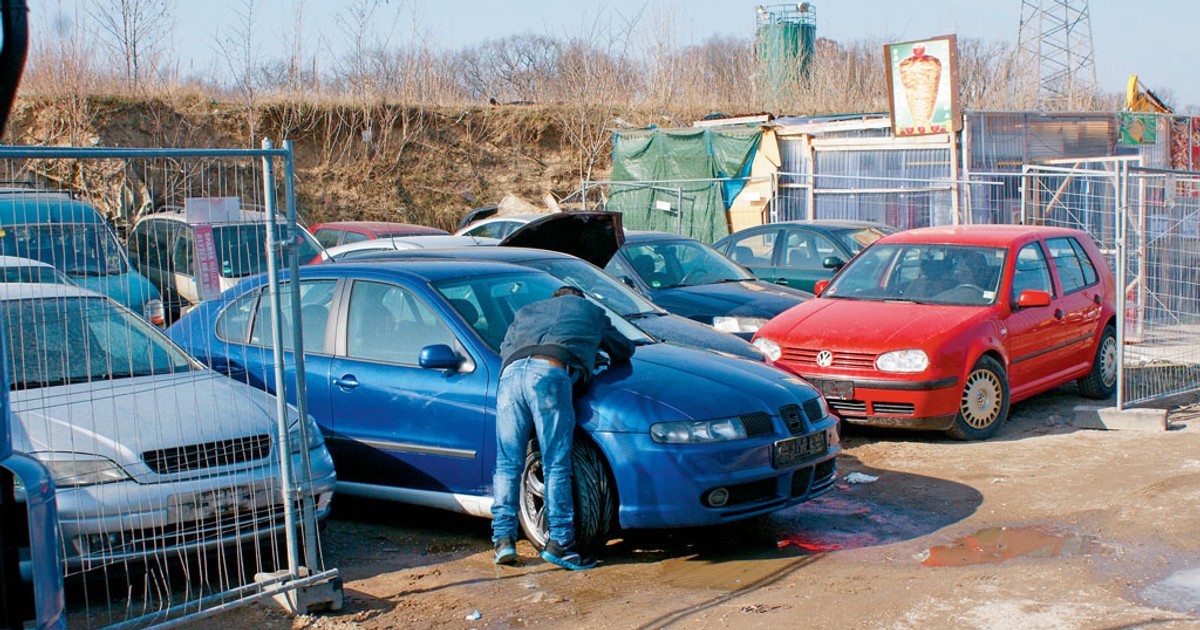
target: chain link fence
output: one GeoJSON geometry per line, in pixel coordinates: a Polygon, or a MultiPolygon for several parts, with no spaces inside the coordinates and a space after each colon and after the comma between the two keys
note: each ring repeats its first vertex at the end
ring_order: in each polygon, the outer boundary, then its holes
{"type": "MultiPolygon", "coordinates": [[[[295,221],[291,149],[233,151],[0,148],[0,311],[7,336],[14,446],[48,465],[56,480],[60,539],[70,624],[91,627],[146,627],[195,619],[273,595],[295,612],[317,602],[340,606],[338,571],[322,566],[317,521],[328,512],[336,476],[320,432],[308,417],[304,404],[302,354],[275,352],[282,347],[301,349],[299,299],[284,270],[315,255],[295,221]],[[163,328],[228,287],[257,274],[266,274],[271,316],[257,323],[263,351],[275,356],[276,380],[256,387],[206,368],[164,335],[163,328]]],[[[209,344],[221,344],[219,333],[209,327],[209,344]]]]}

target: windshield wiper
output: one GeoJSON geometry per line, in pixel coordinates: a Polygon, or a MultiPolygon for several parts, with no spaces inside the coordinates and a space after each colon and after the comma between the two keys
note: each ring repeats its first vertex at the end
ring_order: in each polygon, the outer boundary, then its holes
{"type": "Polygon", "coordinates": [[[666,315],[666,313],[657,311],[647,311],[645,312],[638,312],[623,314],[623,317],[628,320],[644,319],[650,317],[654,317],[666,315]]]}

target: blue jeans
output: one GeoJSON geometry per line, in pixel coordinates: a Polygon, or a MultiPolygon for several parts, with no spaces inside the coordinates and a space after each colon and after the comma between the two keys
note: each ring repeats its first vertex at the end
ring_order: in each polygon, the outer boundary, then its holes
{"type": "Polygon", "coordinates": [[[520,483],[525,464],[527,447],[531,434],[535,429],[541,450],[545,487],[545,504],[550,538],[565,546],[570,546],[574,541],[571,453],[575,423],[571,380],[567,372],[541,359],[525,358],[513,362],[502,373],[498,390],[496,423],[497,451],[494,477],[493,542],[506,537],[515,540],[517,536],[520,483]]]}

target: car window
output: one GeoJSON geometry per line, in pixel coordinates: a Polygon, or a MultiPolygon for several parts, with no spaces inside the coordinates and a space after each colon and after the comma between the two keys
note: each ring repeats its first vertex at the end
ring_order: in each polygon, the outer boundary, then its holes
{"type": "Polygon", "coordinates": [[[635,286],[633,276],[624,264],[620,260],[620,256],[614,256],[604,268],[605,272],[621,281],[631,287],[635,286]]]}
{"type": "Polygon", "coordinates": [[[8,346],[10,385],[11,389],[24,389],[191,371],[196,365],[148,323],[104,298],[65,297],[12,300],[4,302],[2,307],[8,346]]]}
{"type": "Polygon", "coordinates": [[[37,283],[60,284],[75,284],[65,276],[52,267],[30,266],[11,266],[0,268],[0,282],[9,283],[37,283]]]}
{"type": "Polygon", "coordinates": [[[1012,291],[1012,301],[1015,305],[1021,292],[1028,290],[1039,290],[1053,294],[1050,271],[1039,243],[1031,243],[1021,248],[1017,256],[1012,291]]]}
{"type": "Polygon", "coordinates": [[[370,236],[366,234],[350,231],[352,232],[347,232],[343,240],[343,244],[348,244],[370,240],[370,236]]]}
{"type": "Polygon", "coordinates": [[[223,310],[218,319],[215,329],[217,337],[228,342],[243,344],[247,343],[247,337],[261,291],[253,291],[235,300],[223,310]]]}
{"type": "Polygon", "coordinates": [[[785,242],[784,257],[784,266],[799,269],[822,269],[825,257],[839,255],[834,243],[821,234],[805,231],[790,231],[785,242]]]}
{"type": "Polygon", "coordinates": [[[1091,259],[1087,254],[1082,245],[1074,238],[1069,238],[1068,240],[1072,247],[1080,263],[1083,274],[1085,286],[1089,286],[1098,282],[1099,276],[1097,271],[1091,259]]]}
{"type": "Polygon", "coordinates": [[[890,233],[879,229],[871,227],[858,229],[837,231],[836,237],[852,254],[856,254],[883,237],[890,233]]]}
{"type": "Polygon", "coordinates": [[[145,223],[146,227],[146,249],[141,255],[148,266],[160,270],[168,269],[171,256],[172,240],[175,230],[171,230],[173,221],[152,220],[145,223]]]}
{"type": "Polygon", "coordinates": [[[545,271],[563,281],[582,290],[592,298],[626,317],[662,312],[663,311],[624,284],[586,262],[575,258],[557,258],[524,262],[526,266],[545,271]]]}
{"type": "Polygon", "coordinates": [[[1074,239],[1064,237],[1046,239],[1046,245],[1062,286],[1063,293],[1068,294],[1074,292],[1094,283],[1097,278],[1095,270],[1087,256],[1083,255],[1074,239]]]}
{"type": "Polygon", "coordinates": [[[191,277],[194,276],[193,263],[194,254],[193,231],[190,226],[180,232],[179,236],[175,242],[172,256],[173,270],[174,273],[191,277]]]}
{"type": "Polygon", "coordinates": [[[343,231],[330,228],[320,228],[314,232],[314,236],[320,245],[325,248],[330,248],[338,245],[338,240],[343,231]]]}
{"type": "Polygon", "coordinates": [[[492,221],[494,222],[485,223],[465,231],[464,234],[469,236],[495,238],[503,238],[523,223],[512,221],[492,221]]]}
{"type": "Polygon", "coordinates": [[[746,236],[731,243],[726,253],[733,261],[745,266],[752,267],[756,266],[760,267],[771,265],[778,231],[767,231],[760,233],[746,236]]]}
{"type": "Polygon", "coordinates": [[[648,285],[654,288],[667,288],[679,286],[690,286],[753,279],[752,275],[711,248],[693,240],[667,240],[627,244],[623,248],[633,270],[648,285]]]}
{"type": "Polygon", "coordinates": [[[399,286],[377,282],[357,281],[352,287],[346,331],[346,352],[351,358],[417,366],[421,350],[426,346],[440,344],[455,346],[457,341],[450,329],[430,308],[411,292],[399,286]]]}
{"type": "Polygon", "coordinates": [[[9,225],[0,229],[0,254],[34,259],[52,265],[72,277],[115,275],[127,273],[127,269],[120,245],[107,225],[100,223],[51,223],[40,224],[9,225]]]}
{"type": "MultiPolygon", "coordinates": [[[[266,251],[265,247],[267,231],[265,223],[261,222],[244,223],[214,226],[214,245],[217,253],[221,276],[228,278],[239,278],[264,272],[267,268],[266,251]]],[[[312,260],[319,252],[319,245],[307,232],[299,231],[300,245],[294,250],[302,263],[312,260]]],[[[276,261],[282,269],[285,265],[281,259],[276,261]]]]}
{"type": "MultiPolygon", "coordinates": [[[[325,346],[325,334],[337,281],[332,279],[302,280],[300,287],[302,338],[305,352],[323,353],[325,346]]],[[[250,340],[253,345],[268,346],[272,345],[271,330],[271,304],[266,288],[258,292],[261,296],[257,313],[254,317],[250,340]]],[[[283,322],[284,338],[282,339],[285,350],[295,348],[291,333],[290,309],[285,301],[283,322]]],[[[284,298],[288,300],[286,292],[289,283],[282,283],[281,288],[284,298]]]]}
{"type": "Polygon", "coordinates": [[[993,304],[996,300],[1005,259],[1005,250],[1000,248],[928,243],[905,243],[901,244],[880,244],[867,249],[851,261],[836,277],[822,296],[849,299],[914,302],[918,303],[978,306],[993,304]]]}

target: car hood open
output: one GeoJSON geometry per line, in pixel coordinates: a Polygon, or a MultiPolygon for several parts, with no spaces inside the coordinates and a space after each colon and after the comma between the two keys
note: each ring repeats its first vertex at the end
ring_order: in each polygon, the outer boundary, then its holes
{"type": "Polygon", "coordinates": [[[553,251],[573,255],[601,268],[605,267],[624,242],[624,235],[621,222],[621,214],[613,212],[595,211],[559,212],[544,216],[516,229],[500,242],[499,246],[525,247],[553,251]]]}

